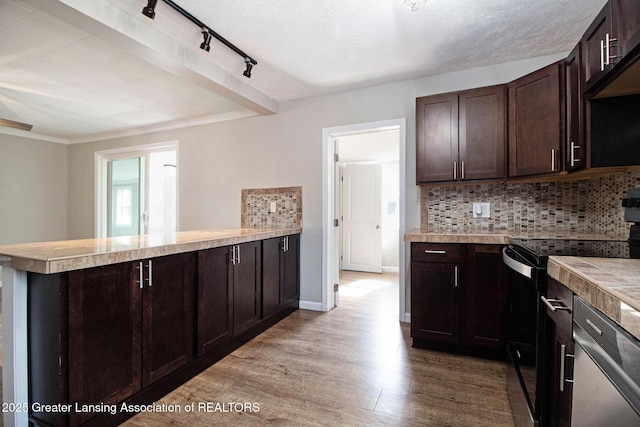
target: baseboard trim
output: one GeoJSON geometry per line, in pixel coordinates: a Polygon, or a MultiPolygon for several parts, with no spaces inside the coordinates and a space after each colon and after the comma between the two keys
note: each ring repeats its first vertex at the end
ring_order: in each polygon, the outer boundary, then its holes
{"type": "Polygon", "coordinates": [[[383,266],[382,269],[383,272],[399,273],[399,267],[385,266],[383,266]]]}
{"type": "Polygon", "coordinates": [[[322,303],[307,301],[300,300],[299,304],[299,308],[302,309],[316,311],[323,311],[322,308],[322,303]]]}

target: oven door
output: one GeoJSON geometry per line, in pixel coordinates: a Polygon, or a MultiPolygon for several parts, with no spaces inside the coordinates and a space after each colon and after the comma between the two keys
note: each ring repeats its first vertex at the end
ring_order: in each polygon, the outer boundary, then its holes
{"type": "Polygon", "coordinates": [[[508,290],[509,308],[507,330],[507,356],[512,365],[507,376],[507,390],[516,426],[534,426],[539,425],[542,407],[543,376],[542,365],[544,358],[544,307],[539,301],[546,287],[546,272],[544,267],[533,265],[513,247],[504,247],[503,252],[503,260],[509,269],[508,282],[508,290]]]}

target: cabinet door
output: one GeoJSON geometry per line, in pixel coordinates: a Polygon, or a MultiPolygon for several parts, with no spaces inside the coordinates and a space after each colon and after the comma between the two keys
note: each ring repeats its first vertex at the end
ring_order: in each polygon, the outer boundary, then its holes
{"type": "Polygon", "coordinates": [[[234,336],[248,329],[256,324],[260,318],[261,312],[261,242],[258,241],[241,244],[236,246],[236,261],[233,267],[233,280],[234,336]]]}
{"type": "Polygon", "coordinates": [[[460,270],[459,264],[412,262],[411,297],[412,310],[411,331],[413,339],[424,339],[456,343],[460,341],[460,289],[458,281],[460,270]]]}
{"type": "Polygon", "coordinates": [[[640,44],[640,2],[637,0],[613,0],[612,3],[613,14],[616,18],[617,24],[617,29],[616,36],[617,40],[616,44],[618,47],[615,54],[622,57],[630,53],[634,48],[640,44]]]}
{"type": "Polygon", "coordinates": [[[583,134],[584,129],[583,120],[583,100],[581,70],[581,46],[579,43],[565,60],[564,69],[566,109],[565,166],[565,170],[570,171],[584,167],[586,163],[586,153],[583,134]]]}
{"type": "Polygon", "coordinates": [[[562,128],[564,120],[564,105],[561,97],[560,74],[560,63],[555,63],[519,79],[509,84],[509,177],[543,174],[561,171],[561,143],[563,139],[562,128]]]}
{"type": "Polygon", "coordinates": [[[264,240],[262,243],[262,315],[263,319],[282,309],[283,301],[281,275],[281,255],[283,248],[284,237],[264,240]]]}
{"type": "Polygon", "coordinates": [[[185,364],[193,358],[193,296],[195,283],[195,253],[181,254],[155,258],[143,262],[144,281],[143,300],[143,385],[147,386],[185,364]]]}
{"type": "Polygon", "coordinates": [[[502,247],[498,245],[480,245],[470,244],[468,248],[468,254],[466,268],[467,275],[466,286],[466,294],[467,306],[463,313],[465,320],[466,342],[473,345],[488,348],[504,348],[505,342],[505,329],[507,309],[506,268],[502,260],[501,251],[502,247]]]}
{"type": "Polygon", "coordinates": [[[233,293],[232,272],[229,262],[230,247],[221,247],[198,252],[198,307],[197,320],[198,324],[197,341],[198,354],[204,353],[229,340],[232,332],[232,299],[233,293]]]}
{"type": "Polygon", "coordinates": [[[613,67],[613,62],[609,57],[613,55],[611,41],[614,36],[614,27],[613,16],[611,8],[611,2],[608,2],[589,27],[583,36],[581,41],[582,49],[582,55],[585,83],[585,90],[589,90],[605,76],[613,67]],[[609,46],[605,43],[609,40],[609,46]]]}
{"type": "Polygon", "coordinates": [[[501,179],[506,178],[506,91],[504,85],[500,85],[462,92],[459,96],[459,130],[460,180],[478,180],[501,179]]]}
{"type": "Polygon", "coordinates": [[[457,172],[458,150],[458,94],[449,94],[417,98],[416,103],[416,161],[417,183],[457,180],[457,172]]]}
{"type": "MultiPolygon", "coordinates": [[[[136,283],[137,274],[134,263],[124,263],[68,272],[69,342],[69,401],[90,404],[112,404],[127,398],[141,389],[141,290],[136,283]]],[[[71,412],[71,424],[78,424],[93,416],[93,414],[71,412]]]]}
{"type": "Polygon", "coordinates": [[[287,241],[286,250],[282,255],[282,268],[281,266],[284,306],[293,306],[298,307],[300,296],[300,234],[287,236],[287,241]]]}
{"type": "Polygon", "coordinates": [[[546,394],[549,398],[549,419],[547,424],[551,426],[571,426],[572,384],[565,380],[573,378],[573,364],[574,342],[572,338],[572,311],[573,293],[563,285],[555,280],[550,278],[548,283],[547,298],[555,301],[550,304],[564,307],[553,311],[547,308],[546,313],[547,317],[545,339],[550,349],[546,363],[549,367],[546,394]]]}

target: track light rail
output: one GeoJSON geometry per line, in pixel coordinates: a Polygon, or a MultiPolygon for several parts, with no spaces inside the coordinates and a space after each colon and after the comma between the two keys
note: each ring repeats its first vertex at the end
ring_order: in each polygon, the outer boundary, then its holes
{"type": "MultiPolygon", "coordinates": [[[[239,55],[245,60],[246,68],[243,75],[250,78],[253,65],[257,65],[257,61],[252,58],[239,48],[211,29],[211,27],[202,22],[180,6],[171,0],[163,0],[166,4],[170,6],[200,28],[204,36],[204,40],[200,47],[204,50],[209,51],[209,42],[212,36],[239,55]]],[[[152,19],[155,17],[155,8],[157,4],[157,0],[148,0],[147,6],[142,9],[142,14],[152,19]]]]}

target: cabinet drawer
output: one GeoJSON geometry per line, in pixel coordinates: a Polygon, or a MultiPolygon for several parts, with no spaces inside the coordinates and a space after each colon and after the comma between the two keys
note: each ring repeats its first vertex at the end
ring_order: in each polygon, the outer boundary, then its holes
{"type": "Polygon", "coordinates": [[[460,262],[462,258],[462,244],[430,243],[412,243],[411,256],[411,260],[415,262],[460,262]]]}
{"type": "Polygon", "coordinates": [[[569,331],[570,334],[571,327],[573,303],[573,292],[561,283],[549,277],[546,296],[546,298],[552,306],[556,308],[554,311],[547,306],[547,314],[556,324],[558,328],[569,331]]]}

